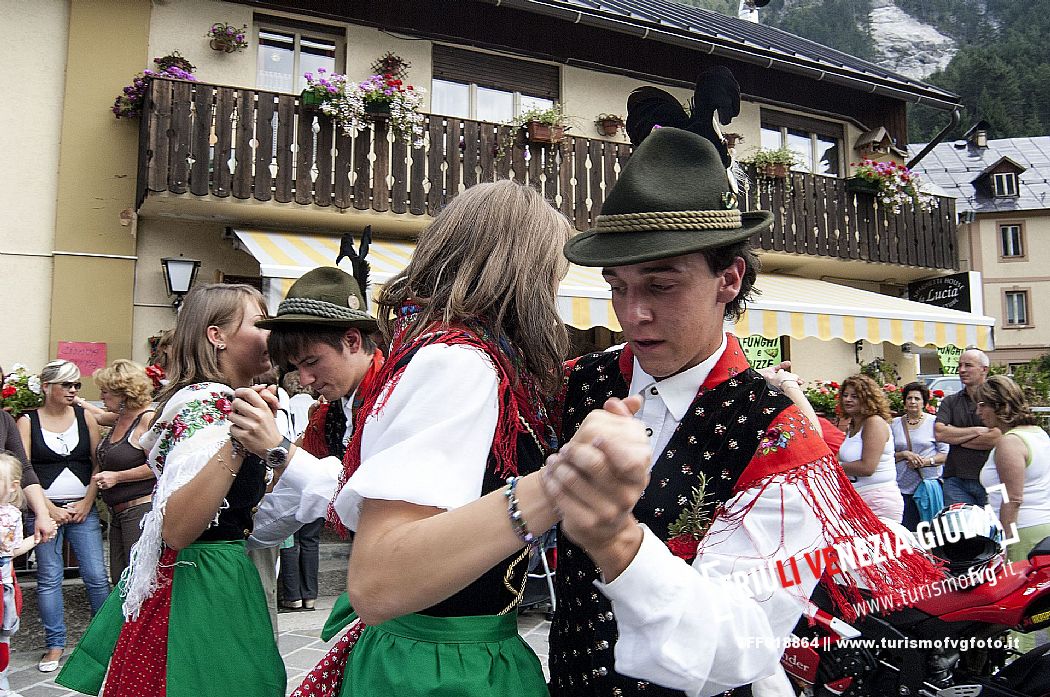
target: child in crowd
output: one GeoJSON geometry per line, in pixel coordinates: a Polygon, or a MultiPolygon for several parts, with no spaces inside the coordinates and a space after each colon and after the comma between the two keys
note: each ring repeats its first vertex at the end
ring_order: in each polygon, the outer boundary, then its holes
{"type": "Polygon", "coordinates": [[[2,586],[2,597],[0,601],[0,697],[21,697],[17,693],[10,691],[7,675],[10,653],[10,638],[18,631],[21,606],[21,593],[14,575],[12,559],[29,551],[36,545],[33,536],[23,538],[22,514],[20,508],[24,500],[20,483],[22,466],[18,459],[8,454],[0,454],[0,582],[2,586]]]}

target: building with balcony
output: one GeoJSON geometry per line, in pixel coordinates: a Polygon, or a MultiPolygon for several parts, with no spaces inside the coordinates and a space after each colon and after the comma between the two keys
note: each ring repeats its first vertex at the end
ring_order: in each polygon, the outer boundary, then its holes
{"type": "Polygon", "coordinates": [[[993,362],[1013,366],[1027,362],[1050,351],[1050,272],[1044,262],[1050,255],[1050,137],[991,139],[986,122],[979,122],[959,141],[937,145],[920,165],[923,175],[955,198],[960,220],[960,269],[982,272],[982,289],[985,312],[996,319],[995,350],[989,354],[993,362]]]}
{"type": "MultiPolygon", "coordinates": [[[[198,281],[233,280],[256,283],[274,305],[294,279],[315,265],[333,262],[339,235],[372,226],[374,279],[381,284],[410,256],[414,239],[451,196],[476,183],[506,176],[539,188],[581,231],[589,226],[632,150],[621,131],[609,136],[595,125],[600,113],[623,114],[626,97],[636,86],[658,84],[688,102],[697,74],[715,64],[729,66],[742,86],[741,114],[724,130],[737,135],[736,156],[744,160],[757,147],[793,149],[801,163],[779,180],[751,174],[741,206],[773,210],[775,227],[753,239],[765,267],[760,297],[737,327],[767,358],[790,357],[805,376],[840,378],[877,356],[902,364],[901,345],[991,345],[990,320],[901,300],[908,282],[955,272],[960,265],[954,200],[939,196],[933,211],[893,211],[847,187],[852,163],[867,154],[899,159],[905,143],[907,105],[922,102],[949,112],[959,105],[956,96],[773,28],[669,2],[642,0],[459,0],[243,2],[203,0],[44,0],[12,10],[8,63],[16,74],[49,76],[26,81],[4,115],[5,131],[21,135],[7,152],[14,175],[0,237],[0,292],[17,302],[24,332],[0,338],[0,361],[42,364],[66,341],[102,344],[108,358],[147,359],[150,337],[175,323],[159,260],[179,256],[202,260],[198,281]],[[388,53],[408,64],[407,81],[427,89],[422,147],[394,139],[382,120],[351,136],[299,102],[304,73],[322,68],[363,80],[388,53]],[[197,82],[153,79],[141,118],[116,120],[109,110],[113,97],[154,58],[176,50],[196,65],[197,82]],[[562,103],[571,128],[557,145],[532,144],[505,123],[526,109],[557,103],[562,103]],[[214,50],[205,34],[218,21],[246,27],[247,48],[231,52],[214,50]]],[[[561,290],[562,313],[581,349],[611,343],[619,327],[609,305],[607,287],[593,270],[573,269],[561,290]]]]}

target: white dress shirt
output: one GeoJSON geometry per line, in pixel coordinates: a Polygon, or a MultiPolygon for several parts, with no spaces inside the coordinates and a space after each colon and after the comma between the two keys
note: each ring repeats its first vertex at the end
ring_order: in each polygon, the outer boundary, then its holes
{"type": "MultiPolygon", "coordinates": [[[[752,506],[731,525],[716,517],[700,546],[692,567],[677,557],[643,524],[643,543],[631,565],[612,582],[595,584],[611,600],[619,634],[615,649],[616,671],[698,696],[715,695],[739,685],[752,683],[755,697],[791,696],[795,694],[779,663],[785,643],[818,579],[801,561],[803,554],[828,546],[819,521],[800,492],[800,487],[777,475],[761,493],[754,489],[741,492],[726,503],[727,514],[752,506]],[[797,555],[800,583],[787,589],[769,574],[771,564],[797,555]]],[[[634,394],[644,390],[645,402],[637,417],[652,431],[654,464],[697,393],[726,348],[725,339],[717,352],[698,366],[658,382],[646,374],[635,361],[630,391],[634,394]]]]}
{"type": "MultiPolygon", "coordinates": [[[[467,346],[436,344],[421,348],[407,366],[378,414],[369,415],[362,428],[361,465],[336,498],[334,506],[346,528],[356,529],[361,505],[365,498],[406,501],[417,505],[453,509],[479,498],[498,417],[498,376],[488,356],[467,346]]],[[[337,488],[342,464],[336,457],[318,458],[298,447],[273,491],[265,496],[257,513],[249,547],[277,545],[303,525],[324,516],[337,488]]]]}

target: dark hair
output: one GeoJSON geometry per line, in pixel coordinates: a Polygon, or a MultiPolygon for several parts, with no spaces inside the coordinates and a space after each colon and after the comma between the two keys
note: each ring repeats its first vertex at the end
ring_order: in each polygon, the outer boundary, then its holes
{"type": "Polygon", "coordinates": [[[978,386],[974,395],[975,399],[991,407],[997,418],[1004,424],[1011,427],[1039,424],[1039,419],[1032,411],[1020,387],[1010,378],[1000,375],[993,375],[978,386]]]}
{"type": "Polygon", "coordinates": [[[761,292],[754,288],[761,262],[752,250],[750,241],[746,239],[732,244],[701,251],[711,271],[716,274],[725,270],[732,265],[738,256],[745,261],[745,268],[742,278],[740,291],[735,299],[726,304],[724,318],[736,322],[742,317],[746,308],[746,303],[753,301],[755,296],[761,292]]]}
{"type": "MultiPolygon", "coordinates": [[[[287,326],[278,325],[272,328],[267,341],[268,352],[274,365],[288,366],[293,357],[302,356],[314,343],[322,343],[341,353],[343,338],[349,328],[333,328],[310,324],[295,324],[287,326]]],[[[369,352],[375,351],[375,344],[368,333],[358,329],[361,335],[362,349],[369,352]]]]}
{"type": "Polygon", "coordinates": [[[926,384],[917,381],[906,384],[900,392],[902,399],[906,399],[908,394],[913,391],[918,391],[921,395],[924,407],[929,404],[931,397],[930,391],[926,384]]]}

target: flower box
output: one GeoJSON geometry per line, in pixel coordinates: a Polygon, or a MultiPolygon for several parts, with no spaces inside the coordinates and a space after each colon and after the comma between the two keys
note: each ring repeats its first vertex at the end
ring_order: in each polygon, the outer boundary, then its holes
{"type": "Polygon", "coordinates": [[[846,180],[847,190],[854,193],[869,195],[874,196],[878,194],[880,189],[879,183],[859,177],[852,177],[846,180]]]}
{"type": "Polygon", "coordinates": [[[300,104],[304,111],[318,111],[325,100],[323,96],[315,91],[308,89],[302,92],[300,96],[300,104]]]}
{"type": "Polygon", "coordinates": [[[790,170],[790,165],[784,164],[766,164],[757,169],[759,176],[769,179],[786,179],[790,170]]]}
{"type": "Polygon", "coordinates": [[[529,142],[540,144],[552,144],[559,143],[563,138],[564,130],[564,126],[547,124],[537,121],[530,121],[525,124],[527,138],[529,142]]]}
{"type": "Polygon", "coordinates": [[[391,106],[390,102],[382,101],[366,101],[364,104],[364,113],[369,116],[375,118],[384,118],[389,117],[391,110],[391,106]]]}

